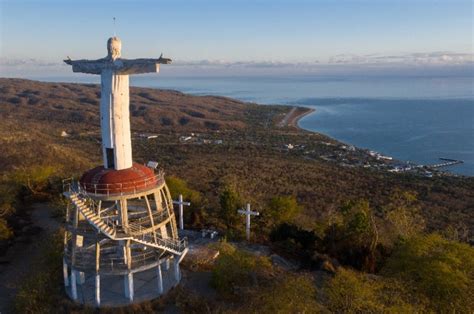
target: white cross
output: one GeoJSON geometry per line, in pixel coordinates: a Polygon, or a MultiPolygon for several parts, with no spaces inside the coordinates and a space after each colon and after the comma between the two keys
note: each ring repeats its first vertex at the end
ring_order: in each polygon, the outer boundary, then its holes
{"type": "Polygon", "coordinates": [[[250,208],[250,204],[247,204],[246,209],[247,210],[241,209],[239,209],[238,212],[239,213],[243,215],[246,215],[246,237],[248,241],[250,238],[250,219],[251,215],[258,216],[259,216],[259,212],[251,211],[250,208]]]}
{"type": "Polygon", "coordinates": [[[184,230],[183,215],[183,205],[189,206],[192,204],[189,202],[183,202],[183,197],[181,193],[179,196],[179,200],[177,201],[173,201],[173,204],[179,205],[179,226],[180,230],[184,230]]]}

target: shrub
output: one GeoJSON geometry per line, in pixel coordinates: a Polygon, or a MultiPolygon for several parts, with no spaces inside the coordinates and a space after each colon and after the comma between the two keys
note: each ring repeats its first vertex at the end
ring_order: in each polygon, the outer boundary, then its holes
{"type": "Polygon", "coordinates": [[[320,313],[323,308],[316,300],[316,291],[315,284],[308,275],[287,274],[278,279],[269,287],[262,290],[261,292],[257,291],[252,299],[249,303],[247,313],[253,312],[258,313],[320,313]]]}
{"type": "Polygon", "coordinates": [[[13,236],[13,232],[9,226],[8,225],[6,220],[2,218],[0,218],[0,240],[7,240],[13,236]]]}
{"type": "Polygon", "coordinates": [[[57,169],[51,166],[45,166],[37,165],[27,168],[23,168],[19,169],[12,173],[11,178],[14,183],[22,185],[28,189],[32,194],[40,194],[44,192],[48,185],[50,177],[56,173],[57,169]]]}
{"type": "Polygon", "coordinates": [[[240,250],[225,242],[222,242],[218,247],[220,254],[213,269],[212,280],[211,282],[215,289],[224,297],[231,297],[235,295],[239,289],[258,285],[258,279],[264,277],[271,269],[271,262],[265,257],[255,256],[247,252],[240,250]]]}
{"type": "Polygon", "coordinates": [[[270,201],[268,208],[268,215],[274,225],[279,225],[283,223],[291,223],[295,216],[300,213],[301,209],[298,204],[296,200],[293,196],[280,196],[278,197],[273,197],[270,201]]]}
{"type": "Polygon", "coordinates": [[[394,281],[390,281],[386,280],[382,277],[376,277],[372,275],[368,275],[347,269],[340,268],[335,276],[326,283],[323,289],[325,296],[328,308],[331,312],[346,313],[380,313],[384,312],[403,313],[410,313],[417,312],[421,307],[406,302],[407,297],[403,290],[403,286],[394,281]]]}
{"type": "Polygon", "coordinates": [[[383,270],[385,275],[402,280],[412,286],[413,292],[428,298],[434,310],[440,312],[470,312],[474,307],[474,249],[469,245],[447,240],[436,234],[417,236],[399,244],[392,255],[388,260],[383,270]]]}
{"type": "Polygon", "coordinates": [[[61,300],[63,294],[60,283],[62,278],[62,271],[61,262],[62,260],[63,234],[62,230],[45,241],[44,240],[42,249],[43,253],[39,260],[31,264],[35,267],[31,271],[32,273],[21,286],[15,298],[15,308],[17,313],[48,313],[59,312],[57,307],[61,300]]]}

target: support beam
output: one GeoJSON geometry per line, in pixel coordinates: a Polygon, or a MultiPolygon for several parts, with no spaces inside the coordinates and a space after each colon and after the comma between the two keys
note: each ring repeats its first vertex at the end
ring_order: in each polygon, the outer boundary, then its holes
{"type": "Polygon", "coordinates": [[[149,201],[147,195],[144,195],[144,197],[146,204],[149,217],[151,222],[151,226],[153,231],[153,235],[155,243],[157,243],[157,238],[156,233],[154,220],[152,212],[152,209],[149,201]]]}
{"type": "Polygon", "coordinates": [[[120,240],[119,243],[122,248],[122,250],[121,248],[124,260],[124,262],[127,266],[128,264],[128,254],[126,244],[127,243],[126,240],[120,240]]]}
{"type": "Polygon", "coordinates": [[[168,234],[166,226],[166,224],[165,224],[161,226],[160,229],[161,237],[162,239],[166,239],[168,238],[168,234]]]}
{"type": "MultiPolygon", "coordinates": [[[[76,239],[75,244],[76,248],[82,248],[84,243],[84,237],[81,235],[76,235],[76,239]]],[[[85,282],[85,273],[83,272],[78,271],[76,275],[77,283],[81,285],[85,282]]]]}
{"type": "Polygon", "coordinates": [[[131,269],[132,265],[132,258],[131,245],[131,241],[129,240],[127,240],[126,253],[127,251],[127,265],[129,270],[131,269]]]}
{"type": "Polygon", "coordinates": [[[100,291],[100,277],[99,273],[100,265],[100,242],[97,242],[96,245],[96,267],[95,286],[95,302],[97,307],[100,307],[101,300],[100,291]]]}
{"type": "Polygon", "coordinates": [[[63,258],[63,271],[64,283],[65,287],[68,287],[69,286],[68,269],[68,268],[65,258],[63,258]]]}
{"type": "Polygon", "coordinates": [[[179,265],[179,260],[178,258],[174,258],[174,274],[176,282],[176,286],[178,284],[181,278],[180,270],[179,265]]]}
{"type": "MultiPolygon", "coordinates": [[[[166,184],[165,184],[161,190],[163,194],[163,198],[165,202],[166,206],[167,213],[169,217],[174,216],[173,203],[170,192],[166,184]]],[[[171,237],[174,238],[178,238],[178,233],[175,219],[171,219],[170,221],[171,233],[171,237]]]]}
{"type": "Polygon", "coordinates": [[[76,271],[72,270],[71,271],[71,289],[72,299],[76,301],[78,298],[77,294],[76,277],[76,271]]]}
{"type": "Polygon", "coordinates": [[[70,203],[71,205],[70,201],[68,201],[66,209],[66,224],[70,222],[70,203]]]}
{"type": "Polygon", "coordinates": [[[118,207],[120,211],[120,213],[122,226],[126,231],[128,228],[128,210],[127,201],[126,199],[122,199],[118,201],[118,207]]]}
{"type": "Polygon", "coordinates": [[[165,271],[168,271],[170,267],[170,259],[168,256],[165,260],[165,271]]]}
{"type": "Polygon", "coordinates": [[[133,276],[133,272],[132,274],[131,272],[124,276],[125,293],[125,297],[129,299],[130,302],[133,302],[134,296],[134,289],[133,276]]]}
{"type": "Polygon", "coordinates": [[[85,283],[85,273],[80,271],[75,271],[76,273],[76,280],[77,284],[80,284],[81,285],[85,283]]]}
{"type": "Polygon", "coordinates": [[[98,274],[96,274],[95,279],[95,302],[97,307],[100,307],[101,300],[100,291],[100,275],[98,274]]]}
{"type": "Polygon", "coordinates": [[[164,290],[163,285],[163,280],[161,266],[161,260],[159,264],[158,263],[157,272],[158,290],[159,294],[163,294],[164,290]]]}

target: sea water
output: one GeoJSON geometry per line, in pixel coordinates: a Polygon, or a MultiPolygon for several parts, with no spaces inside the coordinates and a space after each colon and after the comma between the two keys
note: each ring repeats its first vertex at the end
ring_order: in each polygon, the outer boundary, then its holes
{"type": "MultiPolygon", "coordinates": [[[[450,171],[465,175],[474,175],[474,77],[334,77],[311,75],[290,76],[284,77],[280,76],[190,77],[174,77],[167,75],[131,76],[131,85],[145,87],[172,89],[198,95],[220,95],[257,103],[268,104],[298,105],[317,109],[314,113],[303,118],[298,125],[304,129],[324,133],[341,141],[388,155],[400,160],[426,164],[439,163],[439,157],[463,160],[465,164],[449,167],[450,171]]],[[[49,79],[56,81],[97,81],[96,76],[49,79]]]]}

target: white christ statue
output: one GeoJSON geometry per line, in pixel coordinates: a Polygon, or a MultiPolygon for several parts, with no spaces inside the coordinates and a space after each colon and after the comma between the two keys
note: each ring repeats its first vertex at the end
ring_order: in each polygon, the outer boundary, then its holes
{"type": "Polygon", "coordinates": [[[137,59],[129,60],[121,58],[121,40],[117,37],[108,38],[107,45],[108,53],[107,57],[96,60],[72,60],[69,58],[63,61],[68,65],[72,65],[73,72],[77,72],[101,75],[101,90],[100,113],[104,167],[118,170],[125,169],[132,167],[132,153],[130,127],[129,100],[129,74],[137,74],[159,72],[159,64],[171,64],[171,59],[159,57],[158,59],[137,59]]]}

